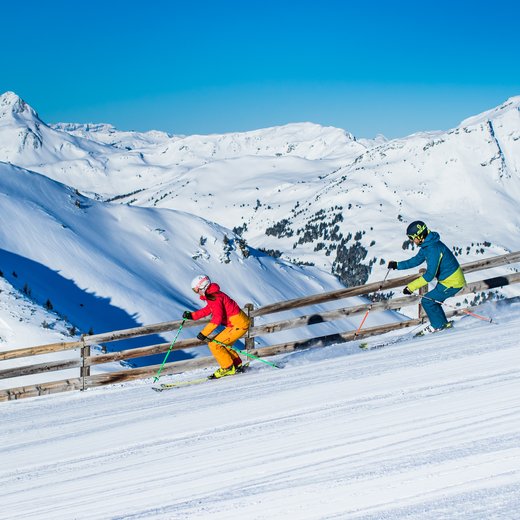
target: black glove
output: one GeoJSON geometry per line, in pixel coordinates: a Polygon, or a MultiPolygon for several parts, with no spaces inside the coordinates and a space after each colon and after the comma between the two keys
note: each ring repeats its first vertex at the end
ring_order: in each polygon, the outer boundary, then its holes
{"type": "Polygon", "coordinates": [[[207,341],[207,336],[203,335],[200,331],[197,336],[197,340],[198,339],[202,341],[207,341]]]}
{"type": "Polygon", "coordinates": [[[192,313],[189,311],[184,311],[182,317],[183,319],[192,320],[192,313]]]}
{"type": "Polygon", "coordinates": [[[413,294],[411,290],[410,292],[410,289],[406,286],[403,291],[404,294],[407,295],[411,295],[413,294]]]}
{"type": "Polygon", "coordinates": [[[397,262],[395,261],[389,261],[388,264],[388,269],[391,269],[396,270],[397,268],[397,262]]]}

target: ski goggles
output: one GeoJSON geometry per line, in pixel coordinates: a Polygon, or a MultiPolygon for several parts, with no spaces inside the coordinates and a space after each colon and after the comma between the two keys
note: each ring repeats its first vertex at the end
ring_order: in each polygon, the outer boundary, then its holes
{"type": "Polygon", "coordinates": [[[192,288],[192,290],[197,294],[202,291],[203,292],[210,284],[210,280],[207,276],[203,276],[192,288]]]}

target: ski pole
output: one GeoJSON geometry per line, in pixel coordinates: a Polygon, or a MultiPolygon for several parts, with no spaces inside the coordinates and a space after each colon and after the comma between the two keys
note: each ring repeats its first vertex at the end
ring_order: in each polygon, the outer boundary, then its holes
{"type": "Polygon", "coordinates": [[[374,303],[375,295],[382,289],[383,285],[387,278],[390,272],[390,269],[388,269],[386,274],[380,286],[374,293],[373,297],[371,298],[371,302],[359,326],[354,335],[354,338],[358,335],[372,308],[374,303]]]}
{"type": "Polygon", "coordinates": [[[163,368],[172,349],[181,331],[186,320],[186,318],[183,318],[182,322],[179,328],[175,337],[170,345],[168,350],[162,363],[154,379],[154,382],[158,382],[160,374],[163,368]]]}
{"type": "Polygon", "coordinates": [[[497,324],[496,322],[495,321],[494,323],[492,318],[482,316],[472,312],[466,309],[459,309],[456,307],[452,305],[450,305],[444,302],[439,301],[427,296],[423,295],[422,298],[424,298],[434,302],[438,304],[447,306],[456,310],[460,310],[465,313],[476,318],[490,323],[497,324]]]}
{"type": "Polygon", "coordinates": [[[281,367],[273,363],[260,358],[243,350],[238,349],[230,345],[228,345],[215,339],[207,338],[207,343],[213,342],[232,350],[240,354],[242,354],[248,357],[262,362],[272,367],[280,369],[281,367]]]}

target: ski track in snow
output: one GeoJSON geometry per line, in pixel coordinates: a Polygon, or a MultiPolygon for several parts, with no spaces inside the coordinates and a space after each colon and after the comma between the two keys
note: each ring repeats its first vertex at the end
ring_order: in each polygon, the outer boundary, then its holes
{"type": "Polygon", "coordinates": [[[497,326],[462,319],[453,331],[412,340],[367,353],[349,344],[294,353],[277,360],[286,365],[284,370],[274,370],[257,363],[247,375],[156,394],[150,390],[151,383],[143,382],[1,404],[0,449],[1,519],[263,519],[286,518],[309,519],[514,519],[520,507],[520,359],[518,344],[520,325],[516,304],[497,326]]]}

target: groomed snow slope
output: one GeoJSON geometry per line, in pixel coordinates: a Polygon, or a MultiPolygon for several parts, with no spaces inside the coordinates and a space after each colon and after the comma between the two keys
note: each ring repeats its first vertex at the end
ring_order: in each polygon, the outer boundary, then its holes
{"type": "MultiPolygon", "coordinates": [[[[469,317],[461,319],[454,330],[364,353],[353,344],[300,352],[277,359],[286,366],[280,371],[256,362],[249,374],[156,394],[150,390],[151,381],[5,403],[0,406],[0,479],[2,519],[109,519],[132,518],[159,519],[414,519],[517,519],[520,506],[520,357],[517,349],[520,332],[520,302],[497,307],[488,304],[479,310],[495,317],[498,325],[484,323],[469,317]]],[[[192,378],[201,371],[175,377],[192,378]]]]}

